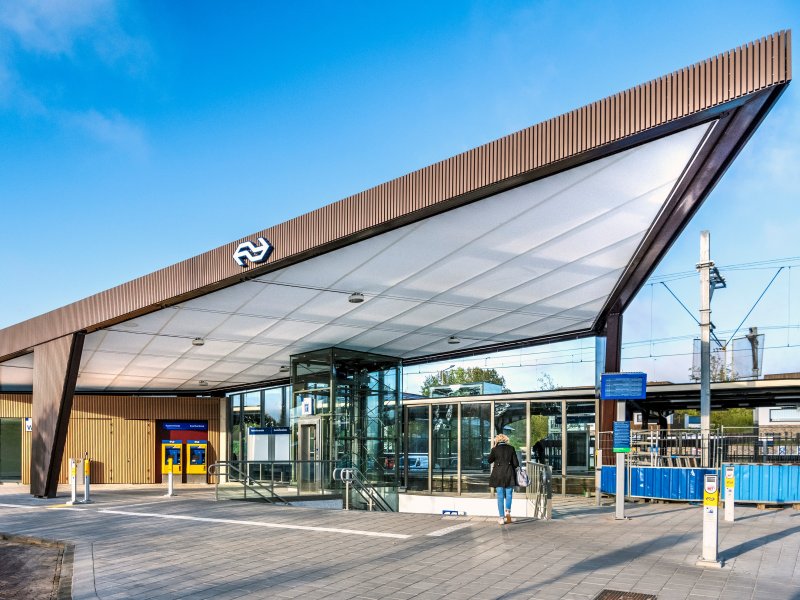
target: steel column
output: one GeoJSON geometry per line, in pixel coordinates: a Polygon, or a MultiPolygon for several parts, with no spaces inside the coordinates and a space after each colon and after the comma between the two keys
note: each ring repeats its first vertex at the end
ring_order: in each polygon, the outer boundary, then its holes
{"type": "Polygon", "coordinates": [[[56,496],[59,474],[84,340],[84,334],[80,332],[58,338],[34,348],[33,390],[32,401],[31,481],[30,491],[33,496],[51,498],[56,496]]]}

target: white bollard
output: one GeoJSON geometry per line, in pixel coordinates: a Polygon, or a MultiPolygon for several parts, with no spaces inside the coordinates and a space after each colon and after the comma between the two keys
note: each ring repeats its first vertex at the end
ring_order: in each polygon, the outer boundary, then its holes
{"type": "Polygon", "coordinates": [[[735,520],[734,508],[735,502],[735,484],[734,465],[729,465],[725,467],[725,475],[724,479],[725,483],[724,519],[727,522],[734,522],[735,520]]]}
{"type": "Polygon", "coordinates": [[[84,458],[83,464],[84,478],[84,498],[82,502],[84,504],[91,503],[90,496],[90,461],[88,458],[88,452],[84,458]]]}
{"type": "Polygon", "coordinates": [[[164,495],[167,497],[171,497],[175,496],[174,492],[173,465],[173,461],[170,457],[168,460],[169,473],[168,471],[168,489],[167,494],[164,495]]]}
{"type": "Polygon", "coordinates": [[[69,479],[71,490],[71,500],[66,504],[73,505],[77,503],[77,468],[76,459],[70,457],[69,462],[69,479]]]}
{"type": "Polygon", "coordinates": [[[719,479],[718,475],[712,474],[705,474],[704,479],[703,524],[703,532],[702,555],[697,562],[697,566],[706,567],[719,568],[722,566],[718,558],[718,515],[719,493],[719,479]]]}

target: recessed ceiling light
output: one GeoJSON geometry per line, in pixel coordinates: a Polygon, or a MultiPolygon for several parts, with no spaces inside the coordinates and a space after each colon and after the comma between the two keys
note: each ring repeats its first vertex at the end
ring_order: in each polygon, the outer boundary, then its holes
{"type": "Polygon", "coordinates": [[[458,337],[454,336],[450,336],[448,339],[448,344],[458,344],[460,343],[460,339],[458,337]]]}
{"type": "Polygon", "coordinates": [[[205,342],[206,341],[202,338],[198,337],[199,338],[194,338],[192,341],[192,345],[197,346],[203,346],[205,342]]]}
{"type": "Polygon", "coordinates": [[[354,292],[348,297],[348,301],[355,304],[364,302],[364,298],[365,299],[363,294],[359,292],[354,292]]]}
{"type": "Polygon", "coordinates": [[[208,381],[206,380],[200,380],[199,383],[199,385],[204,387],[209,385],[208,381]]]}
{"type": "Polygon", "coordinates": [[[282,372],[288,372],[290,369],[288,365],[281,365],[279,371],[282,372]]]}

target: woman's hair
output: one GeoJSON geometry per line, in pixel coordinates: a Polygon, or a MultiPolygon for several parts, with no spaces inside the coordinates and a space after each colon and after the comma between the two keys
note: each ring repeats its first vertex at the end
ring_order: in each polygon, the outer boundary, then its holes
{"type": "Polygon", "coordinates": [[[500,433],[502,434],[497,434],[494,439],[495,443],[495,444],[504,443],[509,443],[509,438],[507,435],[500,433]]]}

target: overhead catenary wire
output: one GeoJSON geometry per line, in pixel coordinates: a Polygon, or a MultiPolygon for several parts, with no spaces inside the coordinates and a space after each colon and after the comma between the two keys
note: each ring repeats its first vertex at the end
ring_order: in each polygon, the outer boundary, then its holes
{"type": "Polygon", "coordinates": [[[783,271],[784,267],[780,267],[774,275],[770,281],[761,293],[753,305],[736,328],[728,341],[725,346],[727,346],[731,342],[733,338],[758,304],[764,296],[780,273],[783,271]]]}

